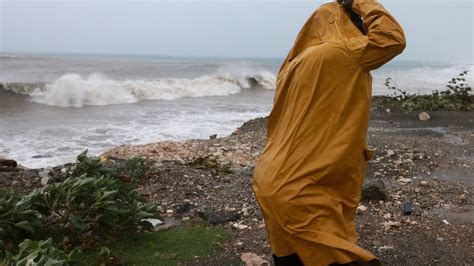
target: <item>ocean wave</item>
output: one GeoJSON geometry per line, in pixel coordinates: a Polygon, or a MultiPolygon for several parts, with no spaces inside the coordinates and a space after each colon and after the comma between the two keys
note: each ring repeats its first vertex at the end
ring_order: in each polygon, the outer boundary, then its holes
{"type": "Polygon", "coordinates": [[[131,80],[121,81],[110,79],[100,74],[93,74],[86,77],[72,73],[63,75],[52,83],[14,83],[2,84],[0,88],[6,91],[29,96],[31,101],[42,104],[61,107],[82,107],[92,105],[104,105],[133,103],[145,100],[171,100],[186,97],[225,96],[238,93],[243,89],[257,88],[270,89],[275,89],[275,76],[269,71],[259,71],[253,74],[247,73],[221,73],[214,75],[208,75],[192,79],[165,78],[151,81],[139,80],[131,80]]]}

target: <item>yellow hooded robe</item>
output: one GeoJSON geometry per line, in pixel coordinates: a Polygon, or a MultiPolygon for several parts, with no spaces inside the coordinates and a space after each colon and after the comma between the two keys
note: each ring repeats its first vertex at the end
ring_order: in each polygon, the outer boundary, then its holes
{"type": "Polygon", "coordinates": [[[372,253],[358,246],[354,220],[355,210],[358,205],[367,162],[372,154],[366,147],[366,135],[368,127],[372,80],[369,72],[381,66],[403,51],[405,42],[403,30],[394,18],[376,0],[354,0],[353,11],[362,17],[367,34],[363,34],[351,21],[349,12],[339,3],[325,4],[315,11],[303,27],[292,49],[282,65],[278,77],[273,109],[269,117],[266,147],[256,165],[254,173],[253,187],[265,219],[272,252],[277,256],[281,257],[296,253],[305,265],[328,265],[332,263],[347,263],[355,261],[378,262],[372,253]]]}

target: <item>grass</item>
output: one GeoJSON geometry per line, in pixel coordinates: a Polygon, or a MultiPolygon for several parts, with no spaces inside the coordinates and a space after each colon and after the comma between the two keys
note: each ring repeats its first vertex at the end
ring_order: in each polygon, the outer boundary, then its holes
{"type": "MultiPolygon", "coordinates": [[[[221,243],[230,238],[228,233],[223,227],[212,227],[205,224],[191,225],[181,226],[161,232],[148,232],[125,234],[118,239],[112,242],[103,244],[110,250],[110,254],[115,260],[128,265],[172,265],[205,257],[215,252],[221,243]]],[[[97,254],[88,256],[89,259],[84,260],[84,265],[92,265],[97,264],[96,258],[97,254]]]]}

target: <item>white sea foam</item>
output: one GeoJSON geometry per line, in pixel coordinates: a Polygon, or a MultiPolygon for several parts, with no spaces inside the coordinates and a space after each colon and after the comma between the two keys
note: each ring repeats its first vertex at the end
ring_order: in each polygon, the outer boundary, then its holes
{"type": "Polygon", "coordinates": [[[15,93],[26,94],[30,96],[33,102],[54,106],[65,107],[81,107],[89,105],[103,105],[132,103],[144,100],[172,100],[185,97],[224,96],[238,93],[243,89],[248,89],[254,86],[258,86],[265,89],[274,89],[275,85],[275,77],[271,72],[265,71],[260,71],[255,74],[251,74],[246,72],[236,73],[221,73],[214,75],[204,76],[192,79],[185,79],[167,78],[150,81],[140,80],[132,80],[120,81],[109,79],[103,75],[99,74],[95,74],[85,77],[75,74],[67,74],[62,76],[55,81],[42,87],[38,87],[33,90],[26,88],[13,90],[15,93]]]}

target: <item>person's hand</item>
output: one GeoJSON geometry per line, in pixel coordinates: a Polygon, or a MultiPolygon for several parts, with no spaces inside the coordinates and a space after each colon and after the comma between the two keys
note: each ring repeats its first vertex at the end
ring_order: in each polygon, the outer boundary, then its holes
{"type": "Polygon", "coordinates": [[[355,0],[337,0],[337,2],[343,5],[346,9],[350,11],[351,10],[352,10],[353,1],[355,0]]]}

